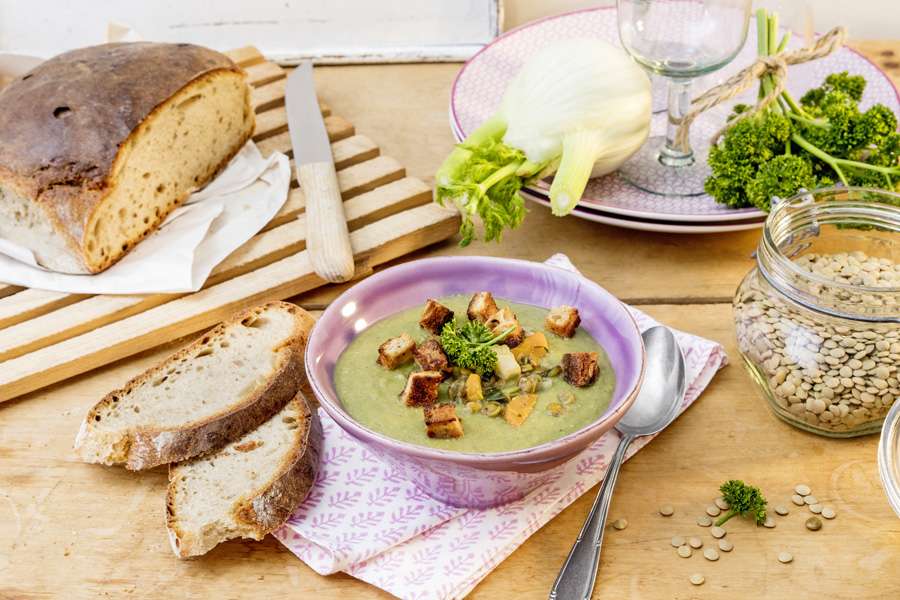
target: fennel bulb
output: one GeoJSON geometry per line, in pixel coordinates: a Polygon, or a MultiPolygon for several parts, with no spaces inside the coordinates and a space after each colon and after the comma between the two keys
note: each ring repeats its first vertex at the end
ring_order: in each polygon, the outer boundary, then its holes
{"type": "Polygon", "coordinates": [[[525,213],[524,202],[518,192],[522,186],[536,179],[555,173],[550,192],[553,215],[563,216],[571,212],[581,197],[589,178],[613,172],[643,144],[649,132],[651,112],[651,94],[649,77],[623,50],[600,40],[583,38],[558,42],[540,51],[527,61],[507,86],[499,110],[457,146],[436,173],[435,200],[442,205],[449,201],[456,205],[462,216],[460,245],[467,245],[474,237],[474,215],[481,217],[485,240],[500,240],[504,227],[515,228],[521,223],[525,213]]]}

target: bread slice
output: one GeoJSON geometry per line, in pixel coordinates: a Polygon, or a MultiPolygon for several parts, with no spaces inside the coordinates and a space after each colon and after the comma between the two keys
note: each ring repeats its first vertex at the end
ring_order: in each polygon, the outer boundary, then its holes
{"type": "Polygon", "coordinates": [[[311,410],[299,392],[282,410],[258,428],[220,449],[204,456],[170,466],[166,506],[166,522],[172,549],[179,558],[186,558],[204,554],[221,542],[238,537],[260,540],[281,525],[304,499],[315,482],[322,439],[322,428],[317,415],[311,410]]]}
{"type": "Polygon", "coordinates": [[[75,441],[76,454],[85,461],[110,465],[124,463],[128,469],[140,470],[171,462],[185,460],[220,447],[254,429],[282,408],[296,393],[303,374],[303,358],[307,338],[314,322],[310,315],[295,305],[282,302],[272,302],[240,313],[210,331],[157,366],[137,376],[120,389],[108,394],[88,412],[75,441]]]}

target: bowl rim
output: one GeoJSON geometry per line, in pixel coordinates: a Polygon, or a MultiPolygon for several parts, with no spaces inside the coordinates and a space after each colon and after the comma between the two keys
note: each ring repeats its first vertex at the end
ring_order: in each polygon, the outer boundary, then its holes
{"type": "Polygon", "coordinates": [[[304,359],[307,379],[322,408],[343,429],[352,436],[366,443],[373,442],[419,459],[445,461],[472,466],[483,467],[493,464],[533,464],[560,458],[560,449],[567,449],[590,437],[599,429],[605,432],[616,424],[632,405],[643,383],[646,366],[646,352],[638,323],[622,302],[603,287],[580,274],[540,262],[512,258],[479,256],[433,257],[415,260],[387,268],[370,276],[346,290],[333,300],[318,319],[311,332],[304,359]],[[574,432],[535,446],[505,452],[467,452],[439,449],[399,440],[376,431],[360,423],[338,405],[338,400],[322,389],[316,376],[311,351],[315,337],[323,331],[321,324],[332,314],[339,311],[343,299],[351,293],[357,294],[377,285],[387,274],[397,275],[443,263],[464,263],[472,260],[497,264],[509,263],[544,270],[556,277],[580,278],[582,284],[592,287],[625,315],[640,349],[639,370],[631,389],[627,391],[620,405],[612,411],[604,412],[600,417],[574,432]]]}

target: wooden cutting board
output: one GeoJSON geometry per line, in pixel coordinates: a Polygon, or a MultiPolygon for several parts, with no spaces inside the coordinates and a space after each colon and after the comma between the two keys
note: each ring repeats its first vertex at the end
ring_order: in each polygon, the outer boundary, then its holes
{"type": "MultiPolygon", "coordinates": [[[[114,295],[80,295],[21,288],[0,283],[0,402],[5,401],[186,335],[205,329],[243,308],[274,299],[284,299],[326,284],[314,274],[305,245],[304,192],[297,187],[295,171],[287,203],[266,227],[215,268],[202,290],[190,294],[114,295]]],[[[430,187],[420,180],[406,176],[404,167],[391,157],[381,156],[377,143],[363,135],[356,133],[352,123],[320,105],[330,138],[359,278],[369,273],[373,267],[454,235],[460,225],[457,213],[432,204],[430,187]]],[[[256,114],[256,129],[253,138],[264,155],[279,151],[292,156],[284,104],[285,70],[264,58],[255,48],[247,47],[226,53],[248,72],[256,114]]]]}

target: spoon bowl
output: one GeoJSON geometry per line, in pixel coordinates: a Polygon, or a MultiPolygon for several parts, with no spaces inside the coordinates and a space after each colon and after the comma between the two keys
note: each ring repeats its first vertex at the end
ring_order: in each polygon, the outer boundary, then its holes
{"type": "Polygon", "coordinates": [[[643,383],[636,400],[619,422],[616,427],[620,432],[637,436],[654,434],[666,427],[677,415],[682,403],[686,387],[685,364],[681,351],[672,333],[666,327],[652,327],[642,334],[647,353],[647,366],[643,383]]]}

